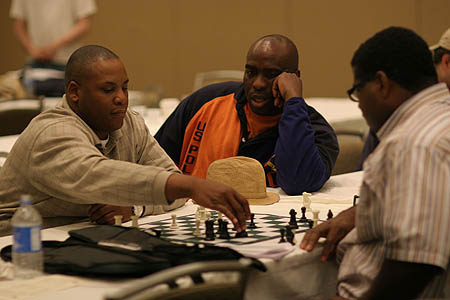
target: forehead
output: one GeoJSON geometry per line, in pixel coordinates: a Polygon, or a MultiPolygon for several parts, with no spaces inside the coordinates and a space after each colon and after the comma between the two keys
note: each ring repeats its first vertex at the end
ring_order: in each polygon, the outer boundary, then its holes
{"type": "Polygon", "coordinates": [[[268,67],[272,67],[283,69],[290,68],[297,68],[297,66],[292,66],[292,54],[289,50],[287,46],[284,42],[273,39],[267,39],[256,42],[249,50],[247,56],[247,64],[253,66],[261,68],[268,67]]]}
{"type": "Polygon", "coordinates": [[[120,83],[121,84],[128,79],[126,71],[124,65],[120,59],[112,58],[114,59],[99,59],[91,63],[90,66],[85,69],[85,78],[89,78],[89,80],[96,81],[100,81],[120,83]]]}

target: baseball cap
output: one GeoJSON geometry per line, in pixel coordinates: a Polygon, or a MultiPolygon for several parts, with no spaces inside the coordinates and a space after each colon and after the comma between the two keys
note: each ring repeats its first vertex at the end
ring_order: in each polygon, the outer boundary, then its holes
{"type": "Polygon", "coordinates": [[[448,29],[447,29],[441,37],[438,43],[432,46],[430,46],[430,50],[434,50],[438,48],[439,47],[446,48],[444,49],[450,50],[450,28],[448,29]]]}

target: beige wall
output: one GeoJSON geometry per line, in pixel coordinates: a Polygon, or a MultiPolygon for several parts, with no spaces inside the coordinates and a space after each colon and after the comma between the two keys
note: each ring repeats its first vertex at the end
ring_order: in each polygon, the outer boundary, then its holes
{"type": "MultiPolygon", "coordinates": [[[[236,0],[222,1],[200,0],[167,0],[163,1],[147,0],[124,1],[120,0],[97,0],[98,12],[94,17],[92,30],[84,39],[84,43],[105,45],[117,53],[125,62],[131,82],[130,89],[142,89],[151,84],[162,85],[165,97],[178,97],[191,91],[195,72],[219,69],[243,69],[246,52],[250,43],[260,36],[271,33],[280,33],[289,36],[298,46],[300,53],[300,67],[304,84],[305,97],[318,96],[345,97],[345,91],[353,84],[349,62],[358,45],[379,30],[388,26],[395,25],[411,28],[421,35],[428,43],[434,44],[446,28],[450,27],[450,0],[332,0],[318,1],[296,0],[236,0]]],[[[0,23],[2,42],[0,49],[0,74],[21,67],[26,54],[12,33],[12,23],[8,16],[10,1],[1,0],[0,5],[0,23]]]]}

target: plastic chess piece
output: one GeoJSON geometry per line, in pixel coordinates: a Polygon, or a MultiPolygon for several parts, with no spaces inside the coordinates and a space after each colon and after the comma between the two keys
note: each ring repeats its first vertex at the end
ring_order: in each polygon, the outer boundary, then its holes
{"type": "Polygon", "coordinates": [[[300,219],[298,220],[302,223],[307,223],[308,219],[307,221],[306,214],[306,208],[304,207],[301,208],[302,215],[300,219]]]}
{"type": "Polygon", "coordinates": [[[294,238],[295,236],[293,231],[291,227],[289,226],[291,225],[287,225],[286,227],[285,225],[285,230],[286,240],[293,245],[295,245],[294,238]]]}
{"type": "Polygon", "coordinates": [[[172,224],[170,225],[170,229],[178,229],[178,226],[176,222],[176,214],[172,214],[171,216],[172,220],[172,224]]]}
{"type": "Polygon", "coordinates": [[[228,222],[226,221],[222,221],[222,228],[220,233],[219,238],[224,239],[230,239],[230,235],[228,231],[228,222]]]}
{"type": "Polygon", "coordinates": [[[279,243],[284,243],[286,242],[285,237],[285,228],[280,228],[280,232],[281,238],[280,237],[279,243]]]}
{"type": "Polygon", "coordinates": [[[123,225],[122,224],[122,222],[123,216],[121,215],[115,215],[114,218],[115,222],[114,225],[119,226],[123,225]]]}
{"type": "Polygon", "coordinates": [[[308,219],[310,220],[306,221],[308,222],[308,225],[310,229],[312,229],[314,224],[313,220],[308,219]]]}
{"type": "Polygon", "coordinates": [[[196,237],[201,236],[200,225],[200,219],[197,218],[195,221],[195,231],[193,233],[194,237],[195,235],[196,237]]]}
{"type": "Polygon", "coordinates": [[[256,224],[254,222],[254,218],[255,214],[253,213],[251,213],[250,217],[251,217],[249,225],[248,224],[247,228],[252,229],[257,228],[256,224]]]}
{"type": "Polygon", "coordinates": [[[290,218],[289,225],[291,228],[295,228],[295,229],[299,228],[297,222],[296,218],[297,212],[293,209],[291,209],[289,213],[290,214],[290,218]]]}
{"type": "Polygon", "coordinates": [[[223,228],[223,224],[225,221],[221,219],[218,219],[218,229],[216,233],[218,235],[220,235],[222,232],[223,228]]]}
{"type": "Polygon", "coordinates": [[[248,237],[248,235],[247,231],[243,230],[244,231],[238,232],[236,233],[235,238],[239,238],[248,237]]]}
{"type": "Polygon", "coordinates": [[[333,219],[333,214],[330,208],[327,215],[327,220],[331,219],[332,217],[333,219]]]}
{"type": "Polygon", "coordinates": [[[320,211],[318,210],[314,210],[312,211],[313,215],[313,228],[317,226],[318,224],[319,219],[319,215],[320,211]]]}
{"type": "Polygon", "coordinates": [[[138,228],[139,226],[138,221],[139,217],[135,215],[132,215],[131,217],[132,223],[132,227],[138,228]]]}
{"type": "Polygon", "coordinates": [[[214,221],[212,220],[206,220],[205,223],[205,229],[206,227],[205,234],[205,239],[206,241],[210,241],[215,240],[214,225],[214,221]]]}

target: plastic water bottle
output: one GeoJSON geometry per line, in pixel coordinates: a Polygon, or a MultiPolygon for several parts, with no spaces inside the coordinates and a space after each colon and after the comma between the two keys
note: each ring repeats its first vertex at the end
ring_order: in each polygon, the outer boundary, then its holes
{"type": "Polygon", "coordinates": [[[41,243],[41,235],[42,219],[39,213],[32,205],[32,200],[30,195],[23,195],[20,200],[20,206],[17,210],[12,218],[11,224],[13,228],[13,238],[12,261],[14,266],[15,278],[20,279],[29,279],[41,275],[43,271],[43,255],[41,243]]]}

